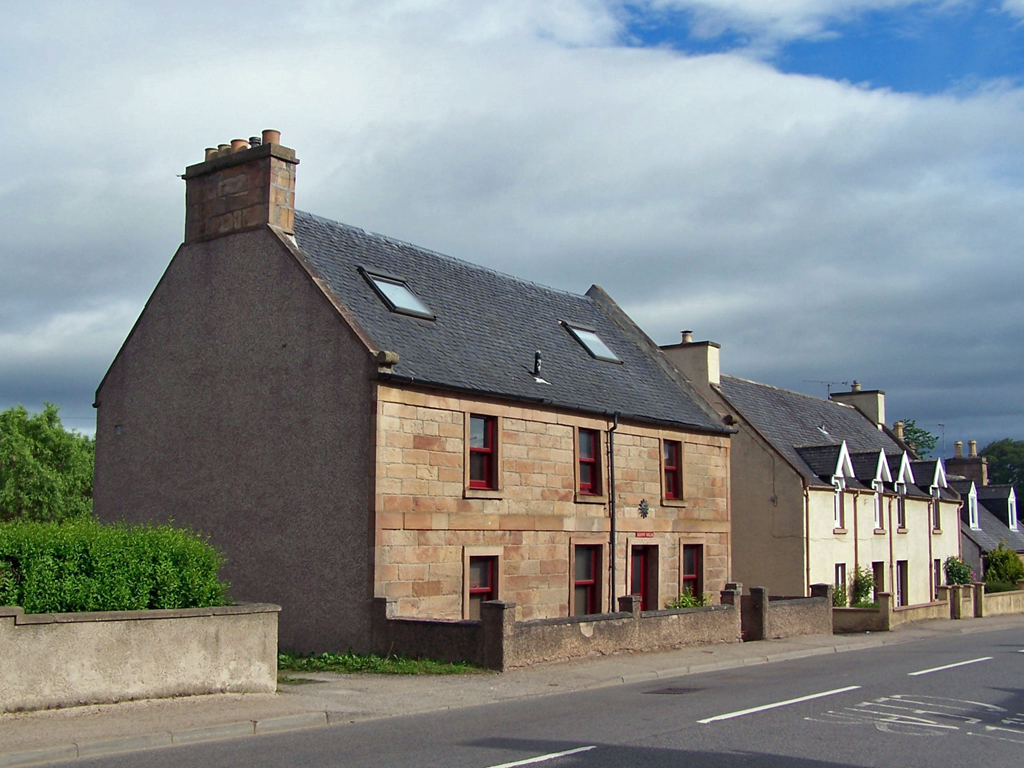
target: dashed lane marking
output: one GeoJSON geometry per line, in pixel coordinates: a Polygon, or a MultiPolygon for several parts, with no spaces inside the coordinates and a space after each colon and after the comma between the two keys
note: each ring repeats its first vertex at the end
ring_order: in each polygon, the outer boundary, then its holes
{"type": "Polygon", "coordinates": [[[990,660],[994,657],[982,657],[979,658],[951,664],[909,673],[908,676],[917,676],[945,670],[990,660]]]}
{"type": "Polygon", "coordinates": [[[715,716],[696,721],[701,724],[708,724],[713,722],[731,719],[763,711],[786,706],[802,702],[843,693],[861,688],[855,685],[800,697],[788,700],[760,706],[715,716]]]}
{"type": "Polygon", "coordinates": [[[523,766],[551,760],[562,757],[592,750],[596,748],[595,746],[585,746],[561,752],[548,754],[522,760],[513,762],[504,763],[499,765],[491,766],[488,768],[513,768],[517,766],[523,766]]]}

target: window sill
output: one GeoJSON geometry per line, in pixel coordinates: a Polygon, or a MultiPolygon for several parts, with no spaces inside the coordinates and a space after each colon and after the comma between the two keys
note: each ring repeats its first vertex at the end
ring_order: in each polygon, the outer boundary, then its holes
{"type": "Polygon", "coordinates": [[[470,499],[499,499],[503,498],[503,491],[499,489],[485,489],[465,488],[463,494],[463,498],[470,499]]]}
{"type": "Polygon", "coordinates": [[[886,534],[886,530],[881,528],[875,528],[873,532],[876,535],[884,535],[886,534]]]}
{"type": "Polygon", "coordinates": [[[661,498],[661,506],[665,507],[686,508],[688,505],[687,500],[675,498],[670,499],[666,498],[661,498]]]}
{"type": "Polygon", "coordinates": [[[575,494],[575,502],[583,504],[608,504],[608,496],[605,494],[597,495],[585,494],[577,492],[575,494]]]}
{"type": "Polygon", "coordinates": [[[834,534],[847,534],[848,532],[849,531],[845,528],[834,528],[833,531],[834,534]]]}
{"type": "Polygon", "coordinates": [[[932,530],[932,534],[935,535],[941,535],[943,531],[940,529],[933,528],[932,530]]]}
{"type": "Polygon", "coordinates": [[[896,532],[899,534],[907,534],[909,530],[905,527],[898,527],[896,532]]]}

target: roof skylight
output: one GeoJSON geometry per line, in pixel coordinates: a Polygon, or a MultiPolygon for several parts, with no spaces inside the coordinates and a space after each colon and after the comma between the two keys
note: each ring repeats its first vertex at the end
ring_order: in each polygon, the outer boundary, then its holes
{"type": "Polygon", "coordinates": [[[383,300],[391,311],[434,320],[435,315],[409,288],[404,280],[361,270],[364,276],[383,300]]]}
{"type": "Polygon", "coordinates": [[[609,348],[595,331],[565,323],[567,328],[577,340],[588,352],[594,358],[613,362],[622,363],[621,359],[609,348]]]}

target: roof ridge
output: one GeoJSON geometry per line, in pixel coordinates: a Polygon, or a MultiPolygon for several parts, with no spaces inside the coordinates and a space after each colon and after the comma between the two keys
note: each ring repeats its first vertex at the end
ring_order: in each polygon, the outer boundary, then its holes
{"type": "Polygon", "coordinates": [[[835,401],[826,398],[822,398],[793,390],[728,374],[721,374],[721,378],[730,378],[742,382],[755,385],[805,398],[812,399],[819,402],[844,408],[850,408],[856,410],[853,406],[835,401]]]}
{"type": "Polygon", "coordinates": [[[305,211],[296,210],[295,215],[303,216],[351,231],[361,233],[366,236],[410,248],[416,251],[436,257],[442,260],[453,262],[477,271],[486,272],[517,283],[534,287],[544,291],[572,297],[593,304],[593,299],[587,295],[549,286],[533,281],[524,279],[502,271],[443,253],[406,241],[390,236],[363,229],[359,227],[305,211]]]}

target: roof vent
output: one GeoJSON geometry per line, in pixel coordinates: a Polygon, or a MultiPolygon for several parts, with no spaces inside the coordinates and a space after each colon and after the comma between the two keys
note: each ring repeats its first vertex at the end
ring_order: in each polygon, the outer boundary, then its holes
{"type": "Polygon", "coordinates": [[[542,354],[539,350],[535,352],[534,359],[534,363],[533,374],[535,377],[539,377],[541,372],[542,364],[542,354]]]}

